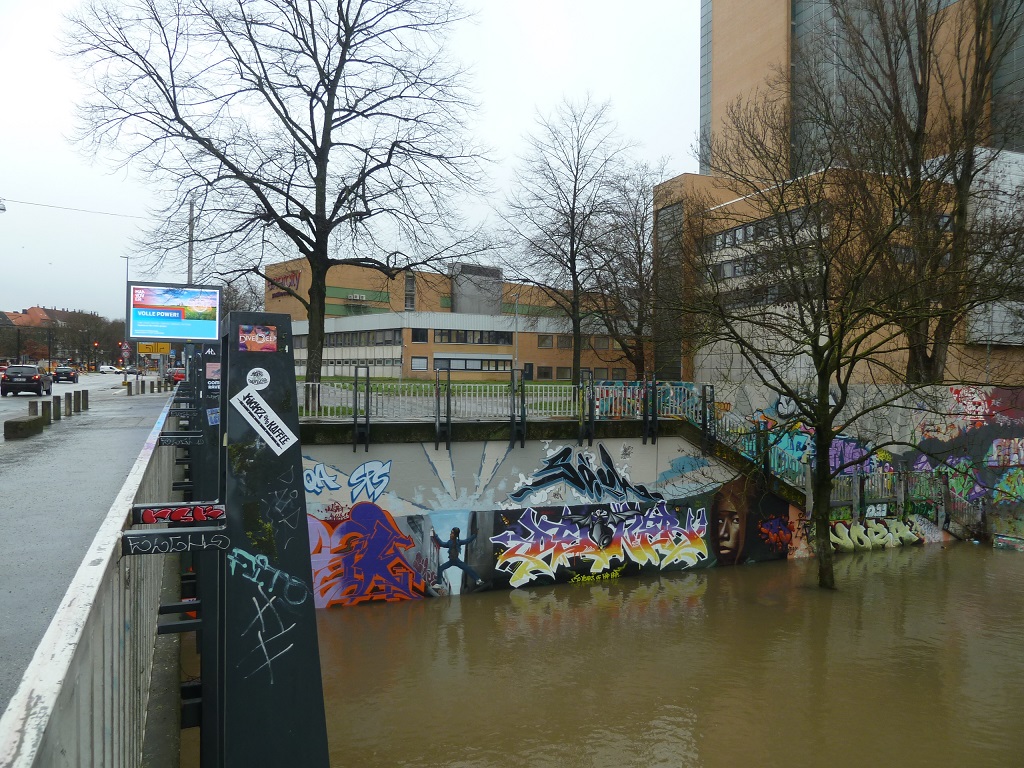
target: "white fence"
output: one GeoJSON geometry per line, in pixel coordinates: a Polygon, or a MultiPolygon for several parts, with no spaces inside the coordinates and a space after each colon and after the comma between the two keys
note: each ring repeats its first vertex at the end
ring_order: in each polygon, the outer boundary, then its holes
{"type": "Polygon", "coordinates": [[[51,768],[55,766],[139,766],[141,761],[164,561],[161,556],[121,558],[120,533],[129,524],[132,503],[170,501],[175,448],[158,446],[158,437],[167,417],[168,402],[121,490],[111,506],[0,722],[0,767],[5,768],[51,768]]]}

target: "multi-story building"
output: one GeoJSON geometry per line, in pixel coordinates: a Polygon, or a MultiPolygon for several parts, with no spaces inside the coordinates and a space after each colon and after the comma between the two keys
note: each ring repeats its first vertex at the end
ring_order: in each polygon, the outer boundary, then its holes
{"type": "MultiPolygon", "coordinates": [[[[819,130],[802,112],[804,89],[817,87],[806,76],[812,72],[825,82],[823,89],[841,87],[845,38],[842,39],[829,0],[766,0],[750,5],[739,0],[701,0],[700,127],[702,133],[701,174],[682,174],[655,189],[656,269],[664,274],[680,273],[690,285],[709,278],[701,275],[685,274],[677,247],[672,245],[687,240],[679,234],[700,229],[700,247],[716,285],[730,287],[733,297],[766,305],[786,300],[758,275],[760,250],[766,247],[776,231],[773,219],[785,211],[764,204],[767,196],[714,175],[716,144],[705,140],[730,126],[736,106],[769,91],[768,79],[786,83],[775,95],[783,93],[788,110],[789,136],[771,138],[765,152],[791,153],[784,165],[789,174],[764,173],[776,185],[814,176],[821,166],[806,162],[814,153],[800,154],[800,148],[813,144],[812,131],[819,130]],[[693,210],[694,200],[701,200],[701,210],[693,210]]],[[[968,314],[953,336],[956,351],[945,368],[947,380],[976,379],[1015,384],[1024,370],[1023,305],[993,300],[968,314]]],[[[1024,149],[1024,125],[1015,120],[1024,92],[1024,34],[1012,36],[1005,54],[998,60],[983,110],[992,125],[987,137],[1002,150],[979,183],[1011,187],[1024,180],[1024,156],[1012,150],[1024,149]]],[[[750,372],[737,354],[721,343],[693,348],[694,341],[678,335],[674,343],[659,346],[655,367],[660,375],[675,363],[673,348],[683,347],[682,376],[706,381],[720,378],[741,379],[750,372]]],[[[981,6],[967,4],[967,0],[933,0],[920,6],[942,25],[962,22],[981,6]]],[[[658,303],[669,308],[688,287],[661,282],[658,303]]],[[[966,49],[937,38],[937,57],[966,49]]],[[[672,319],[656,328],[655,335],[664,340],[670,331],[681,326],[672,319]]],[[[949,226],[939,205],[933,212],[937,231],[949,226]]],[[[941,89],[937,80],[931,98],[958,95],[941,89]]],[[[940,86],[955,90],[964,86],[947,77],[940,86]]],[[[843,173],[840,161],[828,174],[843,173]]],[[[815,201],[802,199],[797,206],[813,206],[815,201]]],[[[874,33],[868,27],[864,38],[870,44],[874,33]]],[[[893,235],[895,251],[902,233],[893,235]]],[[[928,118],[928,131],[939,122],[928,118]]],[[[826,180],[819,185],[826,190],[832,181],[826,180]]],[[[949,70],[970,71],[970,65],[949,70]]],[[[891,209],[894,221],[902,212],[891,209]]]]}
{"type": "MultiPolygon", "coordinates": [[[[835,21],[829,0],[760,0],[756,4],[737,0],[701,0],[700,73],[700,129],[703,136],[721,129],[730,106],[738,99],[745,99],[764,87],[766,78],[773,73],[788,73],[797,101],[802,77],[812,66],[827,79],[840,80],[842,70],[835,61],[819,61],[822,51],[842,51],[842,45],[821,38],[837,35],[835,21]]],[[[1024,35],[1011,40],[1008,51],[998,62],[993,80],[993,92],[989,107],[990,118],[999,129],[1007,149],[1024,152],[1024,125],[1019,121],[1020,96],[1024,86],[1024,35]]],[[[936,15],[970,0],[927,0],[924,7],[936,15]]],[[[702,174],[709,173],[705,157],[700,168],[702,174]]],[[[801,130],[801,120],[795,119],[794,130],[801,130]]],[[[1000,12],[998,3],[989,8],[990,12],[1000,12]]],[[[798,168],[797,173],[814,169],[798,168]]]]}
{"type": "MultiPolygon", "coordinates": [[[[436,370],[451,370],[454,376],[478,379],[507,379],[512,369],[522,370],[525,379],[563,381],[572,379],[573,340],[568,319],[555,310],[539,287],[504,281],[500,269],[459,263],[447,274],[406,270],[390,280],[375,270],[356,266],[336,266],[328,272],[322,377],[351,377],[358,367],[367,367],[371,377],[434,379],[436,370]]],[[[294,325],[297,373],[304,376],[309,322],[304,305],[280,287],[285,286],[307,296],[311,274],[304,258],[272,265],[266,272],[278,284],[266,283],[265,311],[291,315],[294,325]]],[[[628,380],[638,376],[613,340],[591,323],[583,338],[582,371],[597,380],[628,380]]]]}

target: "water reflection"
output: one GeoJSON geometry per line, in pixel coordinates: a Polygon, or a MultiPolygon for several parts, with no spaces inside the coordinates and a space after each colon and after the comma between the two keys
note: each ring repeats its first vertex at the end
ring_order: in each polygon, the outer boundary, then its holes
{"type": "Polygon", "coordinates": [[[806,561],[674,573],[658,578],[618,580],[318,612],[333,765],[342,766],[716,766],[1007,765],[1021,764],[1024,707],[1024,555],[965,544],[898,549],[841,556],[836,561],[838,592],[825,592],[814,586],[816,564],[806,561]]]}

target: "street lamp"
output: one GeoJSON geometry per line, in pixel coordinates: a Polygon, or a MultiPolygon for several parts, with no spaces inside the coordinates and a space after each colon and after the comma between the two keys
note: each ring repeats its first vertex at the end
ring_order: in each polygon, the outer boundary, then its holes
{"type": "Polygon", "coordinates": [[[520,294],[516,292],[515,296],[514,313],[514,345],[513,370],[518,370],[518,310],[520,294]]]}
{"type": "MultiPolygon", "coordinates": [[[[122,347],[120,351],[123,371],[123,383],[127,383],[127,368],[126,364],[128,360],[128,326],[129,324],[127,312],[127,300],[126,302],[126,315],[124,325],[124,333],[122,347]]],[[[125,290],[127,294],[129,283],[129,276],[130,256],[126,255],[119,257],[125,260],[126,269],[125,272],[125,290]]]]}

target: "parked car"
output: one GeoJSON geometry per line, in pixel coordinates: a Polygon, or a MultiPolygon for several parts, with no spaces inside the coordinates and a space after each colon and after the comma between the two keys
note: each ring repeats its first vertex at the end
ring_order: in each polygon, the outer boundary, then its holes
{"type": "Polygon", "coordinates": [[[78,372],[77,370],[69,366],[59,366],[54,370],[53,377],[53,382],[66,381],[73,383],[77,383],[79,379],[78,372]]]}
{"type": "Polygon", "coordinates": [[[168,369],[165,375],[165,381],[170,384],[174,384],[185,380],[186,376],[186,372],[184,367],[175,367],[168,369]]]}
{"type": "Polygon", "coordinates": [[[108,365],[100,365],[98,368],[99,373],[103,374],[112,373],[116,374],[122,372],[114,366],[108,365]]]}
{"type": "Polygon", "coordinates": [[[0,376],[0,396],[22,392],[30,392],[40,396],[44,394],[52,394],[53,379],[44,369],[36,365],[11,365],[0,376]]]}

